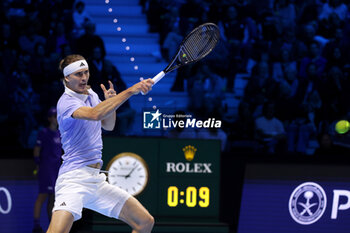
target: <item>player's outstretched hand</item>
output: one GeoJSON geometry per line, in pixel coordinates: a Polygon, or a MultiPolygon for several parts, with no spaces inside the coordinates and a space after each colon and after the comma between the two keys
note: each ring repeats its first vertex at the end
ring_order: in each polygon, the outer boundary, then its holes
{"type": "Polygon", "coordinates": [[[100,85],[104,93],[105,99],[111,98],[112,97],[116,95],[116,91],[114,89],[113,83],[110,81],[108,81],[110,86],[111,87],[107,90],[105,86],[102,84],[100,85]]]}
{"type": "Polygon", "coordinates": [[[154,81],[153,80],[149,78],[150,79],[143,80],[138,83],[137,83],[131,87],[131,89],[134,95],[136,95],[140,93],[141,92],[145,94],[146,94],[151,90],[154,83],[154,81]]]}

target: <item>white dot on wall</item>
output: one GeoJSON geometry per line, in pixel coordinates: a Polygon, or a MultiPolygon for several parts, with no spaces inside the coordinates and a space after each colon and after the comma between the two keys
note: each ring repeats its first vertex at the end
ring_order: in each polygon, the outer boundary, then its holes
{"type": "Polygon", "coordinates": [[[108,12],[112,12],[113,10],[114,9],[110,8],[109,7],[108,12]]]}
{"type": "Polygon", "coordinates": [[[122,42],[126,42],[126,38],[122,38],[122,42]]]}
{"type": "Polygon", "coordinates": [[[155,106],[154,104],[153,109],[156,109],[156,105],[155,106]]]}
{"type": "Polygon", "coordinates": [[[117,27],[117,31],[121,31],[121,27],[117,27]]]}
{"type": "Polygon", "coordinates": [[[133,69],[138,70],[139,67],[137,65],[133,67],[135,68],[133,69]]]}
{"type": "Polygon", "coordinates": [[[109,0],[105,0],[105,3],[108,4],[109,2],[109,0]]]}
{"type": "Polygon", "coordinates": [[[151,102],[152,101],[152,97],[150,97],[147,99],[151,102]]]}
{"type": "Polygon", "coordinates": [[[142,77],[140,77],[140,81],[143,81],[145,79],[142,77]]]}
{"type": "Polygon", "coordinates": [[[135,60],[134,56],[133,58],[132,56],[130,59],[131,62],[134,62],[135,60]]]}
{"type": "Polygon", "coordinates": [[[128,46],[125,47],[126,50],[130,50],[130,47],[128,46]]]}
{"type": "Polygon", "coordinates": [[[113,23],[117,23],[118,21],[119,20],[115,18],[113,21],[113,23]]]}

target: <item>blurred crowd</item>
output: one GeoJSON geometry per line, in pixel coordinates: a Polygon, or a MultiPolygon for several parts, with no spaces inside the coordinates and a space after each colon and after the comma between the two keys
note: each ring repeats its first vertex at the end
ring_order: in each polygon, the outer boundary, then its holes
{"type": "Polygon", "coordinates": [[[190,30],[203,23],[210,22],[216,23],[221,31],[221,39],[214,51],[202,62],[179,71],[171,91],[188,91],[191,101],[191,109],[202,116],[213,115],[218,119],[224,119],[224,129],[227,138],[226,150],[241,148],[246,151],[263,151],[269,153],[294,153],[303,154],[308,153],[310,140],[316,140],[334,134],[334,122],[349,118],[350,72],[350,59],[348,51],[350,44],[350,1],[342,0],[181,0],[174,1],[159,0],[143,0],[141,3],[151,26],[151,31],[159,33],[163,57],[168,61],[173,57],[178,45],[190,30]],[[225,104],[227,93],[235,93],[235,78],[243,76],[247,83],[242,96],[236,95],[239,100],[238,113],[233,116],[225,104]]]}
{"type": "MultiPolygon", "coordinates": [[[[172,59],[182,38],[198,25],[207,22],[217,23],[221,32],[221,39],[214,51],[201,62],[179,69],[171,91],[176,92],[188,92],[190,103],[188,111],[201,118],[213,117],[223,121],[222,129],[209,131],[203,138],[219,138],[224,141],[223,150],[242,149],[248,151],[306,153],[311,139],[323,138],[333,133],[332,127],[337,120],[347,118],[349,114],[350,76],[350,58],[347,52],[350,45],[350,1],[340,0],[159,0],[140,0],[140,4],[147,17],[150,32],[159,33],[162,58],[168,61],[172,59]],[[233,114],[227,103],[227,95],[235,95],[239,102],[238,113],[233,114]],[[238,76],[247,81],[243,95],[235,94],[235,85],[238,76]]],[[[89,60],[91,77],[90,84],[95,91],[100,91],[99,84],[111,79],[119,91],[127,88],[116,67],[107,59],[104,43],[100,36],[95,34],[95,22],[86,11],[84,2],[65,0],[43,0],[39,1],[5,0],[0,3],[1,30],[0,35],[0,99],[2,107],[0,113],[2,147],[11,147],[19,145],[24,148],[32,147],[39,127],[45,121],[43,112],[55,105],[64,88],[61,82],[62,77],[57,67],[61,58],[72,53],[79,53],[89,60]]],[[[121,110],[125,116],[117,120],[121,127],[131,123],[134,112],[127,103],[121,110]]]]}
{"type": "MultiPolygon", "coordinates": [[[[14,148],[33,148],[39,130],[47,120],[45,114],[50,107],[55,106],[64,89],[62,82],[62,75],[58,68],[59,61],[67,55],[74,53],[82,54],[88,61],[90,65],[90,74],[93,78],[89,83],[103,100],[103,94],[99,84],[103,83],[109,87],[108,80],[113,82],[118,93],[126,88],[118,70],[110,61],[105,58],[106,54],[104,42],[100,36],[95,34],[96,25],[93,19],[86,10],[84,1],[58,0],[26,1],[20,0],[5,0],[0,2],[0,19],[1,23],[0,40],[0,99],[2,107],[0,111],[1,139],[1,148],[12,152],[14,148]]],[[[133,116],[128,103],[121,110],[126,117],[133,116]]],[[[126,119],[117,119],[124,125],[126,119]]]]}

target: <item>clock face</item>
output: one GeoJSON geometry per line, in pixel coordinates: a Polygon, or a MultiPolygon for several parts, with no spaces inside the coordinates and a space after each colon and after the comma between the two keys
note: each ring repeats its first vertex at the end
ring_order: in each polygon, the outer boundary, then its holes
{"type": "Polygon", "coordinates": [[[108,174],[108,182],[113,185],[117,186],[126,191],[132,195],[135,196],[141,193],[145,188],[147,184],[149,175],[148,167],[145,161],[139,156],[133,153],[126,152],[115,156],[109,163],[107,166],[108,174]]]}

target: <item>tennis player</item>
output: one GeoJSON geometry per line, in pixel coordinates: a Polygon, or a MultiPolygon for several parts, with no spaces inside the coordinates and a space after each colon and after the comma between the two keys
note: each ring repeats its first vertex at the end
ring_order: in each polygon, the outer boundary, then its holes
{"type": "Polygon", "coordinates": [[[154,219],[138,200],[123,190],[106,182],[106,176],[99,171],[102,166],[102,146],[101,127],[106,130],[113,130],[116,117],[115,110],[131,97],[141,92],[148,93],[154,82],[150,79],[139,82],[117,95],[111,82],[108,90],[102,83],[101,87],[104,92],[105,100],[101,101],[93,90],[87,85],[89,78],[88,62],[81,55],[69,55],[60,62],[60,68],[63,72],[64,77],[65,91],[59,100],[57,106],[57,116],[64,155],[62,156],[63,162],[60,168],[55,190],[55,202],[51,221],[47,233],[58,233],[69,232],[74,222],[82,217],[82,209],[87,208],[107,216],[122,220],[132,227],[132,233],[150,233],[154,224],[154,219]]]}

